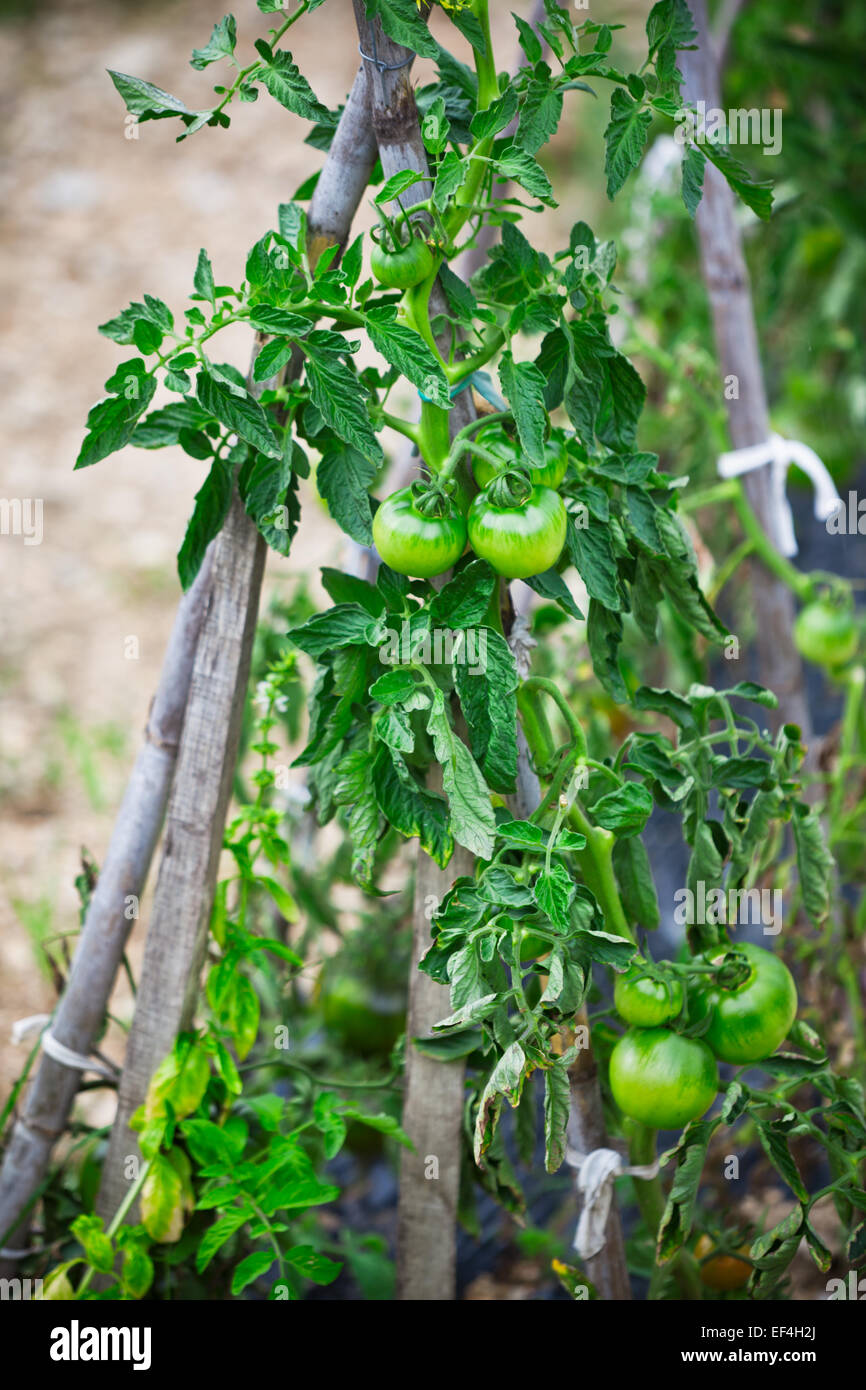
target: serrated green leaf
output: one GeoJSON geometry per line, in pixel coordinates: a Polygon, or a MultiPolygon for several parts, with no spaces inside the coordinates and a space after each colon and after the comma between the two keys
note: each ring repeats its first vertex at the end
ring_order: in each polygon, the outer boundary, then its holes
{"type": "Polygon", "coordinates": [[[430,348],[415,330],[398,320],[396,307],[382,306],[368,310],[366,317],[367,329],[373,345],[382,356],[436,405],[445,410],[452,408],[449,385],[441,365],[430,348]]]}
{"type": "Polygon", "coordinates": [[[281,448],[262,406],[248,394],[240,395],[217,377],[215,370],[202,369],[199,373],[196,388],[198,400],[207,413],[261,452],[270,457],[280,457],[281,448]]]}
{"type": "Polygon", "coordinates": [[[200,71],[211,64],[234,54],[237,38],[235,17],[229,14],[216,23],[206,46],[193,50],[190,65],[200,71]]]}
{"type": "Polygon", "coordinates": [[[605,161],[608,197],[612,199],[620,191],[628,176],[640,162],[652,120],[652,113],[644,108],[620,87],[615,87],[611,97],[610,120],[604,134],[606,150],[605,161]]]}
{"type": "Polygon", "coordinates": [[[332,123],[330,112],[318,99],[308,81],[300,71],[287,50],[276,50],[271,61],[256,71],[255,77],[284,108],[305,119],[314,122],[324,121],[332,123]]]}

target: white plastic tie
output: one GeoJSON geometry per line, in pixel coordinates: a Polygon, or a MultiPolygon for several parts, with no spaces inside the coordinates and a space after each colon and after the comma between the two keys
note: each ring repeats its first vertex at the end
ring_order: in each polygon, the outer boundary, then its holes
{"type": "Polygon", "coordinates": [[[76,1052],[58,1041],[47,1027],[51,1020],[51,1014],[38,1014],[18,1020],[13,1023],[11,1036],[13,1044],[19,1044],[31,1034],[44,1028],[41,1040],[42,1050],[53,1060],[73,1070],[94,1072],[112,1081],[116,1081],[119,1073],[117,1069],[96,1059],[76,1052]]]}
{"type": "Polygon", "coordinates": [[[795,463],[810,479],[814,488],[814,514],[819,521],[825,522],[844,505],[833,480],[822,460],[812,448],[800,441],[787,439],[773,432],[767,441],[721,454],[718,460],[718,473],[723,478],[733,478],[765,466],[771,467],[773,499],[776,511],[776,533],[773,538],[779,552],[789,558],[797,554],[798,549],[792,513],[786,491],[788,468],[795,463]]]}
{"type": "Polygon", "coordinates": [[[602,1251],[606,1243],[605,1231],[613,1197],[615,1178],[622,1176],[630,1176],[649,1181],[658,1175],[659,1169],[658,1159],[652,1165],[628,1166],[622,1156],[615,1150],[603,1148],[584,1156],[568,1148],[566,1155],[567,1163],[577,1170],[577,1187],[584,1195],[582,1208],[573,1245],[582,1260],[591,1259],[602,1251]]]}
{"type": "Polygon", "coordinates": [[[37,1014],[14,1021],[11,1030],[11,1041],[13,1045],[19,1045],[30,1035],[46,1027],[51,1021],[51,1014],[37,1014]]]}

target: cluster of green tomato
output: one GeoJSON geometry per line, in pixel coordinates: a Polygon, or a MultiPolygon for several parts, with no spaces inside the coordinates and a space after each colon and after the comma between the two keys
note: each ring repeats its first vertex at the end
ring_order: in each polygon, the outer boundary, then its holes
{"type": "MultiPolygon", "coordinates": [[[[717,1061],[740,1065],[760,1062],[772,1054],[787,1036],[797,1012],[797,995],[793,976],[778,956],[748,942],[735,948],[748,967],[748,975],[730,989],[721,984],[717,975],[695,976],[689,987],[686,1011],[688,1025],[707,1024],[699,1037],[676,1032],[672,1024],[684,1010],[684,987],[675,976],[663,980],[646,972],[639,962],[616,979],[614,1001],[618,1013],[629,1026],[615,1046],[610,1059],[610,1087],[616,1103],[625,1116],[656,1129],[674,1130],[707,1113],[718,1091],[717,1061]]],[[[727,954],[723,949],[700,961],[702,965],[719,966],[727,954]]]]}
{"type": "Polygon", "coordinates": [[[452,568],[469,544],[477,556],[489,562],[496,572],[509,579],[529,577],[551,568],[558,561],[565,541],[567,520],[564,502],[556,490],[566,474],[568,458],[564,433],[555,430],[546,443],[543,463],[516,462],[514,443],[503,429],[492,425],[477,437],[485,455],[473,454],[472,468],[480,493],[470,502],[457,487],[454,500],[421,498],[411,486],[390,495],[377,510],[373,524],[374,541],[381,559],[394,571],[417,578],[430,578],[452,568]]]}

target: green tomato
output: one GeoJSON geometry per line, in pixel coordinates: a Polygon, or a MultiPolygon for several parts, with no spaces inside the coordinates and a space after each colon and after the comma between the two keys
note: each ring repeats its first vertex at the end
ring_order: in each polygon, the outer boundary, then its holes
{"type": "Polygon", "coordinates": [[[373,537],[376,548],[383,562],[398,573],[419,578],[427,578],[440,574],[454,565],[466,548],[467,528],[463,517],[454,512],[446,516],[425,515],[417,506],[411,488],[407,487],[389,496],[378,508],[373,521],[373,537]]]}
{"type": "Polygon", "coordinates": [[[362,1054],[388,1054],[402,1032],[405,1024],[405,1013],[402,1001],[378,994],[363,981],[354,976],[336,974],[323,977],[321,997],[322,1015],[326,1027],[348,1048],[362,1054]]]}
{"type": "Polygon", "coordinates": [[[656,1027],[676,1017],[681,1012],[683,1001],[683,989],[678,980],[671,980],[669,988],[663,983],[642,974],[639,964],[631,966],[627,972],[617,975],[614,988],[614,1001],[616,1009],[626,1023],[640,1027],[656,1027]]]}
{"type": "MultiPolygon", "coordinates": [[[[733,989],[720,988],[716,983],[702,987],[699,982],[690,994],[690,1012],[695,1021],[704,1018],[712,1011],[712,1018],[704,1038],[720,1060],[737,1065],[759,1061],[771,1055],[788,1035],[797,1013],[797,991],[791,972],[779,957],[756,945],[745,943],[735,949],[747,959],[751,971],[744,983],[733,989]]],[[[720,951],[706,958],[712,963],[720,962],[726,952],[720,951]]]]}
{"type": "Polygon", "coordinates": [[[829,668],[845,666],[856,654],[859,643],[857,622],[851,610],[823,599],[809,604],[798,614],[794,627],[794,641],[801,655],[812,663],[829,668]]]}
{"type": "Polygon", "coordinates": [[[552,946],[550,941],[532,933],[529,929],[524,928],[521,932],[520,957],[520,964],[527,964],[542,958],[550,953],[552,946]]]}
{"type": "Polygon", "coordinates": [[[664,1027],[650,1028],[630,1027],[614,1047],[610,1060],[610,1085],[615,1102],[623,1114],[654,1129],[677,1129],[705,1114],[717,1094],[717,1065],[710,1049],[701,1039],[687,1038],[664,1027]]]}
{"type": "MultiPolygon", "coordinates": [[[[562,481],[568,468],[568,456],[563,438],[551,438],[544,446],[544,463],[537,465],[526,458],[520,459],[521,465],[527,468],[533,484],[557,488],[562,481]]],[[[517,461],[516,446],[503,431],[491,431],[477,438],[477,443],[503,459],[503,463],[513,464],[517,461]]],[[[472,467],[474,476],[480,488],[486,488],[499,471],[488,459],[472,454],[472,467]]]]}
{"type": "Polygon", "coordinates": [[[428,278],[432,274],[435,262],[431,248],[418,235],[413,234],[407,244],[396,250],[374,241],[371,253],[371,270],[377,281],[385,287],[404,290],[412,288],[428,278]]]}
{"type": "Polygon", "coordinates": [[[527,578],[551,568],[559,558],[566,537],[566,511],[561,497],[549,487],[534,486],[526,501],[517,506],[497,507],[486,490],[472,502],[467,518],[470,544],[477,555],[488,561],[499,574],[508,578],[527,578]]]}

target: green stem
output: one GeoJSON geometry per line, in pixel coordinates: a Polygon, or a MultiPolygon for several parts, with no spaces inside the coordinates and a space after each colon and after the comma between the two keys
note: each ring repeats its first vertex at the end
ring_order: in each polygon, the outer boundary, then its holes
{"type": "Polygon", "coordinates": [[[319,1085],[327,1089],[348,1090],[374,1090],[383,1089],[393,1085],[399,1074],[399,1070],[392,1070],[385,1078],[373,1081],[351,1081],[343,1079],[322,1077],[299,1061],[282,1060],[266,1062],[257,1061],[239,1066],[238,1070],[240,1074],[272,1068],[279,1070],[294,1070],[300,1072],[319,1085]]]}
{"type": "MultiPolygon", "coordinates": [[[[130,1188],[117,1210],[106,1232],[108,1238],[113,1238],[119,1229],[142,1188],[151,1167],[152,1160],[148,1159],[142,1166],[138,1176],[130,1188]]],[[[91,1282],[96,1271],[95,1267],[88,1264],[83,1278],[76,1292],[76,1299],[80,1298],[91,1282]]]]}
{"type": "MultiPolygon", "coordinates": [[[[607,927],[627,940],[634,941],[634,936],[622,905],[614,872],[612,858],[615,838],[611,832],[591,824],[576,800],[568,812],[570,821],[587,839],[586,849],[574,853],[584,880],[599,901],[607,927]]],[[[572,748],[578,759],[586,756],[586,743],[584,733],[564,697],[552,681],[542,677],[532,676],[522,683],[518,693],[518,703],[524,732],[536,769],[549,765],[555,753],[555,744],[539,694],[544,693],[551,697],[566,720],[572,739],[572,748]]],[[[551,802],[548,794],[543,803],[545,807],[551,802]]],[[[571,759],[566,759],[566,766],[571,769],[571,759]]]]}
{"type": "Polygon", "coordinates": [[[424,461],[433,472],[440,474],[450,452],[450,440],[448,412],[428,401],[422,401],[420,422],[417,428],[417,444],[424,461]]]}
{"type": "Polygon", "coordinates": [[[557,749],[543,703],[532,689],[527,689],[527,682],[522,682],[517,693],[517,703],[524,734],[534,762],[536,770],[549,766],[557,749]]]}
{"type": "MultiPolygon", "coordinates": [[[[637,1202],[651,1239],[655,1242],[666,1204],[660,1176],[649,1179],[632,1178],[637,1202]]],[[[633,1121],[627,1123],[630,1163],[634,1166],[652,1166],[657,1159],[657,1142],[655,1130],[633,1121]]],[[[702,1289],[698,1266],[689,1251],[681,1250],[675,1258],[673,1272],[684,1298],[696,1301],[702,1300],[702,1289]]],[[[648,1295],[649,1300],[657,1299],[663,1272],[662,1267],[655,1263],[648,1295]]]]}
{"type": "Polygon", "coordinates": [[[417,286],[405,292],[401,306],[402,315],[407,324],[415,330],[428,346],[443,371],[447,374],[447,365],[442,357],[430,324],[429,300],[441,263],[440,257],[431,275],[417,286]]]}
{"type": "Polygon", "coordinates": [[[486,365],[505,342],[505,334],[498,330],[486,339],[481,349],[474,355],[464,359],[452,366],[446,368],[446,374],[452,386],[456,386],[477,370],[486,365]]]}
{"type": "Polygon", "coordinates": [[[846,692],[834,784],[829,806],[829,818],[831,825],[838,820],[843,808],[846,788],[846,771],[857,762],[857,753],[860,716],[866,685],[866,669],[861,665],[853,668],[846,676],[846,692]]]}
{"type": "Polygon", "coordinates": [[[585,881],[599,901],[607,929],[627,940],[635,942],[635,938],[623,908],[613,867],[613,850],[616,837],[608,830],[592,825],[579,804],[575,802],[571,807],[569,815],[573,826],[587,838],[587,847],[575,854],[585,881]]]}
{"type": "Polygon", "coordinates": [[[751,548],[756,552],[766,567],[804,602],[812,597],[814,587],[812,578],[796,569],[786,558],[779,553],[764,532],[748,501],[742,481],[738,478],[732,478],[684,499],[680,503],[681,510],[688,512],[695,511],[704,506],[727,502],[732,504],[751,548]]]}
{"type": "Polygon", "coordinates": [[[678,501],[678,509],[682,512],[695,512],[706,506],[716,505],[725,502],[733,503],[740,486],[736,479],[730,479],[681,497],[678,501]]]}
{"type": "MultiPolygon", "coordinates": [[[[220,112],[230,103],[241,84],[253,72],[263,67],[263,62],[259,59],[244,68],[240,69],[233,83],[226,91],[219,105],[215,108],[215,112],[220,112]]],[[[299,9],[292,14],[275,33],[270,46],[275,47],[286,32],[309,8],[309,0],[302,0],[299,9]]]]}
{"type": "Polygon", "coordinates": [[[738,545],[718,568],[712,578],[712,582],[707,592],[707,597],[710,603],[714,604],[718,596],[741,564],[754,549],[751,539],[746,539],[738,545]]]}
{"type": "MultiPolygon", "coordinates": [[[[293,307],[293,312],[314,314],[318,317],[330,318],[335,322],[352,327],[364,327],[367,321],[364,314],[346,307],[340,307],[312,300],[306,300],[302,303],[293,307]]],[[[303,349],[303,340],[298,345],[303,349]]]]}
{"type": "Polygon", "coordinates": [[[747,499],[743,485],[738,483],[736,494],[733,499],[735,508],[746,537],[752,542],[754,549],[770,572],[774,574],[784,583],[805,603],[812,597],[813,585],[810,577],[800,572],[783,557],[765,534],[747,499]]]}
{"type": "Polygon", "coordinates": [[[569,705],[565,697],[552,680],[538,676],[530,676],[521,684],[521,691],[526,700],[533,692],[545,693],[555,702],[566,724],[569,734],[571,743],[579,758],[587,757],[587,746],[584,731],[569,705]]]}
{"type": "Polygon", "coordinates": [[[385,411],[381,411],[381,418],[384,424],[408,438],[420,448],[420,433],[417,426],[385,411]]]}
{"type": "MultiPolygon", "coordinates": [[[[471,215],[480,188],[487,175],[488,159],[493,149],[493,137],[478,142],[469,153],[470,173],[456,197],[454,208],[446,222],[446,229],[449,240],[453,242],[461,228],[471,215]]],[[[489,0],[471,0],[471,8],[480,25],[484,36],[486,52],[482,55],[478,50],[474,50],[475,66],[478,79],[478,112],[485,110],[499,97],[499,83],[493,51],[489,12],[489,0]]]]}

